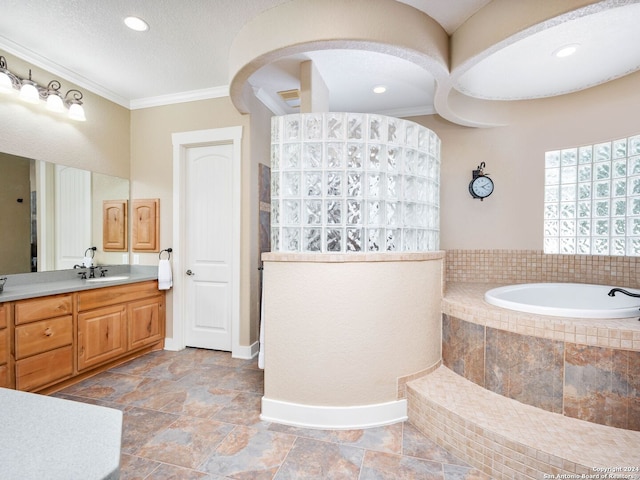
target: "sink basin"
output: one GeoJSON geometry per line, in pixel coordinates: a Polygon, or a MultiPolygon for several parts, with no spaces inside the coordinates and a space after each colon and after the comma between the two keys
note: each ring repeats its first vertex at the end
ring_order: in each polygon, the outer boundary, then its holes
{"type": "Polygon", "coordinates": [[[129,276],[111,276],[109,277],[102,277],[92,278],[86,279],[86,282],[91,283],[98,283],[111,282],[124,280],[129,279],[129,276]]]}

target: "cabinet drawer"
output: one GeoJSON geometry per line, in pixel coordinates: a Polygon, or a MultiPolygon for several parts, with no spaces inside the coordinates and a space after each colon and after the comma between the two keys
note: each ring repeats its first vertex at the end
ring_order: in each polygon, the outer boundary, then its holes
{"type": "Polygon", "coordinates": [[[132,302],[128,306],[129,336],[129,349],[132,350],[160,341],[163,337],[164,308],[162,295],[136,302],[132,302]]]}
{"type": "Polygon", "coordinates": [[[38,388],[46,385],[72,376],[73,372],[73,358],[71,346],[67,346],[55,350],[30,357],[16,362],[16,390],[32,391],[38,388]]]}
{"type": "Polygon", "coordinates": [[[73,323],[71,314],[66,316],[34,322],[25,325],[17,326],[15,330],[16,343],[15,348],[17,360],[23,358],[55,349],[72,343],[73,337],[73,323]]]}
{"type": "Polygon", "coordinates": [[[80,292],[78,294],[78,312],[113,305],[120,304],[153,296],[158,294],[158,288],[157,281],[143,282],[111,287],[106,287],[80,292]]]}
{"type": "Polygon", "coordinates": [[[34,321],[57,317],[69,314],[72,314],[72,295],[59,295],[15,302],[15,321],[16,325],[27,323],[34,321]]]}
{"type": "Polygon", "coordinates": [[[7,308],[8,308],[6,304],[0,304],[0,328],[5,328],[7,325],[7,308]]]}
{"type": "MultiPolygon", "coordinates": [[[[8,361],[8,333],[7,329],[2,329],[0,332],[0,365],[6,364],[8,361]]],[[[0,384],[1,387],[1,381],[0,384]]]]}
{"type": "Polygon", "coordinates": [[[127,318],[125,306],[112,306],[86,312],[78,315],[78,347],[77,351],[78,361],[78,370],[82,370],[88,367],[94,366],[126,353],[127,349],[127,337],[126,324],[127,318]]]}

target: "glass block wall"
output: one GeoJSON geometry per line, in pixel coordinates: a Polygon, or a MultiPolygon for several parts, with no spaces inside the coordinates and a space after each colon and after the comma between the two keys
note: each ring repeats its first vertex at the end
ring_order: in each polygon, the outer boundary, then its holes
{"type": "Polygon", "coordinates": [[[281,116],[272,118],[271,158],[272,178],[271,219],[272,251],[329,253],[352,252],[416,252],[437,250],[439,246],[439,203],[440,141],[434,132],[413,122],[379,115],[355,113],[310,113],[281,116]]]}
{"type": "Polygon", "coordinates": [[[544,235],[544,253],[640,256],[640,134],[632,137],[581,147],[545,152],[544,235]]]}

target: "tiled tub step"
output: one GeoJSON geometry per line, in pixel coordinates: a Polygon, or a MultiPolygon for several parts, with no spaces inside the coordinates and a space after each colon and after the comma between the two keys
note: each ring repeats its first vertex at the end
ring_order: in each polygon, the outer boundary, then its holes
{"type": "Polygon", "coordinates": [[[640,467],[640,432],[627,430],[596,424],[550,412],[518,402],[480,387],[442,366],[430,374],[407,383],[408,416],[410,422],[437,443],[470,464],[497,479],[540,479],[561,478],[558,474],[579,475],[573,478],[640,478],[640,472],[633,469],[640,467]],[[610,469],[606,476],[602,475],[603,469],[610,469]]]}

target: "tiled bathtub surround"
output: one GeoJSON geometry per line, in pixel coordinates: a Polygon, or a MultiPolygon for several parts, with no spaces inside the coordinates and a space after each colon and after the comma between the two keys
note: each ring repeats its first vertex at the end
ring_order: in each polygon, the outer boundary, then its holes
{"type": "Polygon", "coordinates": [[[636,373],[640,365],[640,352],[582,345],[515,333],[479,325],[443,314],[443,364],[458,374],[491,391],[542,409],[596,423],[640,431],[640,381],[636,373]]]}
{"type": "Polygon", "coordinates": [[[410,422],[439,445],[497,480],[537,480],[556,478],[617,478],[640,479],[639,471],[633,469],[640,465],[640,432],[626,430],[595,424],[553,413],[518,402],[482,388],[442,366],[433,373],[411,382],[407,386],[408,405],[410,422]],[[596,469],[629,468],[606,476],[596,469]]]}
{"type": "Polygon", "coordinates": [[[481,282],[496,283],[504,285],[518,283],[555,282],[572,282],[624,286],[632,288],[640,288],[640,257],[610,256],[568,255],[545,254],[537,250],[447,250],[446,259],[446,278],[448,282],[481,282]]]}

